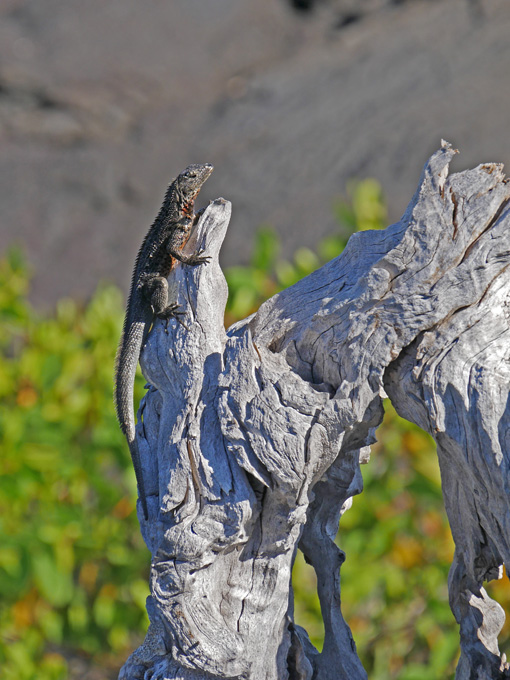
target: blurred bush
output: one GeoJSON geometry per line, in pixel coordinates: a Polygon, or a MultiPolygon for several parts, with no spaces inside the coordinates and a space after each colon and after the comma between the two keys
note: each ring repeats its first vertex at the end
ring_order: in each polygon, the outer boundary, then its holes
{"type": "MultiPolygon", "coordinates": [[[[353,505],[341,519],[338,543],[347,555],[341,570],[342,586],[342,611],[351,628],[361,658],[370,677],[379,680],[399,679],[434,680],[453,676],[458,657],[459,636],[458,629],[448,605],[447,579],[454,548],[443,506],[438,464],[432,439],[424,432],[398,417],[391,405],[385,401],[385,420],[377,432],[379,442],[373,446],[370,463],[362,468],[365,491],[353,499],[353,505]]],[[[296,618],[315,621],[318,614],[317,604],[308,599],[298,604],[296,618]]],[[[295,569],[301,578],[308,581],[307,591],[314,588],[314,578],[309,567],[299,560],[295,569]]],[[[313,642],[320,647],[320,639],[313,642]]]]}
{"type": "Polygon", "coordinates": [[[86,309],[69,300],[62,300],[52,315],[38,315],[27,302],[28,276],[21,254],[15,251],[0,262],[0,471],[0,677],[4,680],[50,680],[67,677],[66,648],[76,648],[82,654],[101,657],[101,665],[118,664],[118,657],[130,650],[147,624],[145,609],[149,554],[142,540],[134,510],[135,482],[124,442],[117,425],[112,404],[113,359],[121,325],[122,297],[115,287],[100,288],[86,309]]]}
{"type": "MultiPolygon", "coordinates": [[[[52,314],[37,314],[27,301],[29,277],[21,252],[13,251],[0,262],[0,675],[3,680],[56,680],[84,676],[73,671],[77,658],[101,668],[100,678],[113,677],[126,656],[141,640],[148,624],[145,610],[149,557],[140,535],[135,510],[136,486],[128,449],[117,425],[112,402],[113,360],[122,322],[123,302],[119,290],[111,286],[101,286],[85,308],[70,300],[62,300],[52,314]]],[[[343,610],[358,645],[358,651],[370,677],[377,680],[449,677],[454,671],[458,644],[457,627],[448,606],[446,582],[453,547],[443,508],[435,448],[426,434],[402,420],[389,408],[369,465],[363,467],[365,490],[342,519],[339,543],[348,556],[341,572],[343,610]]],[[[348,200],[333,205],[339,221],[339,234],[323,240],[315,251],[301,247],[289,261],[279,257],[279,239],[268,226],[258,232],[250,265],[226,270],[231,295],[226,314],[228,324],[255,311],[264,299],[306,275],[341,252],[352,231],[385,227],[386,214],[379,186],[372,179],[348,186],[348,200]]],[[[313,571],[299,558],[294,571],[297,621],[308,629],[313,641],[320,649],[322,629],[313,571]]],[[[507,610],[510,606],[507,578],[488,589],[507,610]]],[[[136,400],[144,393],[141,375],[136,383],[136,400]]]]}

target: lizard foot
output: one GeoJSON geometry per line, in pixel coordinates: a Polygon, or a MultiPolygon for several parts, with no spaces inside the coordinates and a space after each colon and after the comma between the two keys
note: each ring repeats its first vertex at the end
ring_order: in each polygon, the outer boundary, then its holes
{"type": "Polygon", "coordinates": [[[168,334],[168,329],[169,321],[173,318],[187,330],[189,330],[182,321],[179,317],[185,316],[185,311],[179,311],[179,306],[176,302],[169,305],[156,316],[161,319],[165,320],[165,333],[168,334]]]}
{"type": "Polygon", "coordinates": [[[208,264],[212,258],[207,255],[203,255],[204,251],[205,250],[201,250],[187,258],[186,264],[194,266],[202,264],[208,264]]]}
{"type": "Polygon", "coordinates": [[[202,254],[206,251],[200,249],[197,253],[187,256],[186,256],[181,253],[173,251],[169,251],[169,254],[181,263],[192,266],[209,263],[212,257],[202,254]]]}

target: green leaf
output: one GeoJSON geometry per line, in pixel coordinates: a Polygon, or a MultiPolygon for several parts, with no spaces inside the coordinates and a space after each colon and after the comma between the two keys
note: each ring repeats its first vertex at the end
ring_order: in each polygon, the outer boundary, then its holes
{"type": "Polygon", "coordinates": [[[266,225],[258,228],[256,233],[254,251],[251,260],[251,265],[256,268],[267,273],[273,266],[280,249],[280,240],[275,230],[271,227],[266,225]]]}
{"type": "Polygon", "coordinates": [[[58,607],[66,605],[71,601],[74,589],[71,574],[65,572],[58,568],[55,557],[47,552],[39,551],[33,555],[32,560],[34,575],[34,579],[41,593],[50,604],[58,607]]]}

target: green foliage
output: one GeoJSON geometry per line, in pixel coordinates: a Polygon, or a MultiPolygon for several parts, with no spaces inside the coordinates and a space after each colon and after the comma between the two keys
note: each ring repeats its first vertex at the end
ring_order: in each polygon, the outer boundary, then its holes
{"type": "Polygon", "coordinates": [[[126,653],[134,645],[133,632],[140,634],[147,624],[144,603],[147,593],[148,553],[141,539],[134,509],[135,484],[126,447],[115,420],[112,402],[112,369],[121,320],[122,302],[119,291],[112,287],[100,288],[86,309],[69,300],[60,300],[54,315],[38,316],[27,301],[28,277],[19,251],[0,262],[0,444],[0,666],[4,680],[54,679],[67,677],[66,662],[59,650],[62,645],[75,647],[93,656],[101,652],[126,653]]]}
{"type": "MultiPolygon", "coordinates": [[[[2,680],[62,680],[69,675],[67,659],[73,651],[97,661],[103,670],[118,667],[147,630],[145,609],[149,556],[141,538],[134,509],[136,486],[128,451],[116,422],[111,395],[114,354],[121,327],[123,303],[117,288],[101,286],[85,308],[70,300],[61,300],[52,314],[38,315],[27,301],[29,278],[22,255],[15,250],[0,262],[0,477],[0,666],[2,680]]],[[[363,467],[365,489],[342,518],[339,540],[348,557],[342,568],[342,607],[370,677],[379,680],[447,677],[453,672],[458,644],[458,630],[448,607],[446,581],[453,548],[443,509],[435,449],[429,438],[389,409],[368,465],[363,467]]],[[[349,186],[349,202],[336,202],[334,209],[340,222],[339,234],[320,241],[316,253],[303,247],[289,260],[280,259],[278,238],[268,226],[258,231],[251,265],[228,269],[230,296],[226,319],[229,323],[255,311],[264,299],[309,273],[342,251],[351,231],[385,226],[386,214],[378,184],[370,180],[349,186]]],[[[323,629],[312,570],[298,557],[293,576],[296,599],[296,620],[308,629],[314,643],[320,648],[323,629]]],[[[508,610],[510,601],[507,579],[494,584],[489,591],[508,610]]],[[[136,400],[144,393],[141,377],[136,384],[136,400]]]]}
{"type": "Polygon", "coordinates": [[[433,441],[427,434],[397,416],[387,401],[385,419],[378,432],[379,443],[373,447],[371,463],[362,467],[365,489],[364,493],[354,499],[353,506],[341,520],[338,542],[347,556],[342,572],[344,615],[350,624],[370,677],[386,680],[393,678],[430,678],[447,677],[454,672],[458,647],[458,629],[448,605],[447,579],[454,548],[443,507],[439,470],[433,441]]]}

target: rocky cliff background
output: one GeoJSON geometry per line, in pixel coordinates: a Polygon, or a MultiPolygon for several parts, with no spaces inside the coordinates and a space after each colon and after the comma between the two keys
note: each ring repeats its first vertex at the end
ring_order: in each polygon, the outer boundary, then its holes
{"type": "Polygon", "coordinates": [[[510,5],[507,0],[359,0],[181,0],[145,2],[141,0],[1,0],[0,15],[0,251],[15,242],[23,244],[35,272],[33,300],[43,307],[66,295],[87,299],[99,280],[114,280],[126,290],[137,248],[158,209],[169,180],[190,162],[211,162],[217,167],[201,196],[202,203],[221,194],[233,202],[234,214],[223,256],[225,264],[247,262],[254,230],[263,222],[279,230],[286,254],[336,229],[332,206],[350,178],[376,177],[387,195],[391,219],[397,219],[409,201],[425,159],[445,137],[462,151],[454,170],[489,160],[510,163],[510,5]]]}

